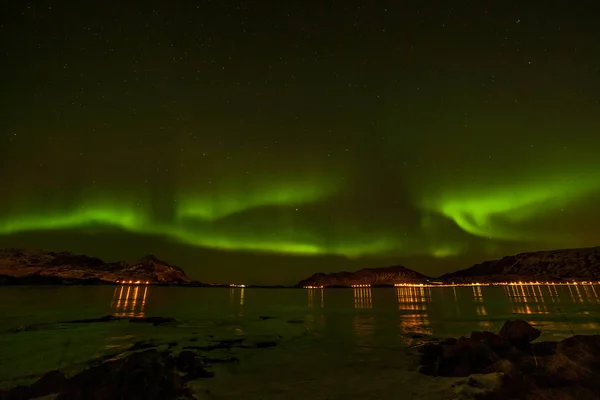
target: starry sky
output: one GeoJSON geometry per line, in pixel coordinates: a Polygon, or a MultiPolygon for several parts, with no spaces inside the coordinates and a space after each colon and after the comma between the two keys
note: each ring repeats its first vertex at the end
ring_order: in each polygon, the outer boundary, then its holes
{"type": "Polygon", "coordinates": [[[210,1],[107,1],[94,4],[75,1],[6,1],[0,13],[1,54],[0,177],[0,245],[81,252],[108,260],[134,259],[150,252],[184,268],[193,279],[217,282],[290,284],[318,271],[326,272],[401,264],[432,276],[522,251],[599,245],[600,239],[600,31],[592,1],[365,1],[303,2],[226,0],[210,1]]]}

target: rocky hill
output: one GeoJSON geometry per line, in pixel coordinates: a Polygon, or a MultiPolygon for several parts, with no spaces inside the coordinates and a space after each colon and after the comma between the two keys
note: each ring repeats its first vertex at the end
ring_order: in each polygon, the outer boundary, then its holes
{"type": "Polygon", "coordinates": [[[466,283],[478,281],[483,282],[513,281],[526,280],[550,280],[554,281],[575,279],[580,280],[600,280],[600,246],[591,248],[554,250],[522,253],[512,256],[508,256],[499,260],[487,261],[465,269],[443,275],[437,279],[446,282],[466,283]]]}
{"type": "Polygon", "coordinates": [[[15,249],[0,250],[0,275],[6,277],[2,280],[9,284],[17,280],[55,283],[61,280],[77,283],[82,281],[97,282],[135,281],[149,282],[155,284],[188,284],[192,282],[182,269],[162,261],[151,255],[147,255],[139,260],[128,262],[123,261],[110,263],[106,263],[98,258],[66,252],[50,252],[15,249]]]}
{"type": "Polygon", "coordinates": [[[391,266],[380,268],[366,268],[355,272],[323,273],[317,273],[297,284],[298,287],[311,286],[347,286],[361,284],[366,284],[374,286],[379,285],[392,285],[396,283],[425,283],[430,278],[417,272],[401,266],[391,266]]]}

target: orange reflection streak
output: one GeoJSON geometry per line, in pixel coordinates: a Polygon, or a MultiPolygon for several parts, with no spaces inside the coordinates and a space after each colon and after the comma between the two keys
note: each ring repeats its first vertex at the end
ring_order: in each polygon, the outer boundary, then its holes
{"type": "Polygon", "coordinates": [[[575,302],[576,302],[576,300],[574,294],[572,290],[571,285],[569,285],[568,288],[569,292],[571,296],[572,301],[575,302]]]}
{"type": "Polygon", "coordinates": [[[322,308],[323,306],[324,308],[324,292],[323,288],[315,288],[317,287],[309,289],[308,292],[308,307],[313,307],[317,306],[322,308]]]}
{"type": "Polygon", "coordinates": [[[133,293],[132,300],[130,303],[131,307],[131,312],[133,313],[137,304],[137,299],[139,290],[139,286],[136,286],[133,293]]]}
{"type": "MultiPolygon", "coordinates": [[[[593,294],[593,298],[595,299],[596,303],[600,303],[600,300],[593,285],[588,286],[593,294]]],[[[591,295],[590,298],[592,298],[591,295]]]]}
{"type": "Polygon", "coordinates": [[[119,296],[116,307],[118,310],[121,306],[121,304],[123,296],[124,286],[121,286],[119,294],[119,296]]]}
{"type": "Polygon", "coordinates": [[[140,296],[140,285],[135,285],[137,286],[127,284],[127,291],[124,290],[125,286],[123,284],[119,289],[119,295],[117,303],[113,307],[113,315],[120,317],[143,317],[145,313],[144,311],[149,288],[146,285],[142,296],[140,296]]]}
{"type": "Polygon", "coordinates": [[[431,334],[431,329],[428,327],[429,323],[427,309],[428,311],[428,303],[432,302],[430,287],[413,287],[399,286],[396,287],[398,302],[398,309],[401,311],[409,311],[409,313],[401,314],[400,318],[400,330],[402,334],[409,332],[416,332],[426,334],[431,334]]]}
{"type": "Polygon", "coordinates": [[[115,289],[114,289],[112,298],[110,306],[112,308],[114,305],[115,300],[117,299],[118,287],[119,286],[115,286],[115,289]]]}
{"type": "Polygon", "coordinates": [[[229,290],[229,304],[232,305],[234,304],[235,293],[235,289],[231,288],[229,290]]]}
{"type": "Polygon", "coordinates": [[[477,303],[476,307],[476,311],[477,315],[483,316],[487,315],[487,310],[484,304],[483,303],[483,294],[480,286],[476,286],[478,287],[473,287],[473,290],[474,302],[477,303]]]}
{"type": "Polygon", "coordinates": [[[575,286],[575,291],[576,291],[579,302],[583,302],[584,301],[580,290],[578,286],[575,286]]]}
{"type": "Polygon", "coordinates": [[[243,316],[243,310],[245,291],[245,287],[236,286],[229,289],[229,302],[230,306],[234,307],[238,307],[237,312],[237,316],[243,316]],[[239,300],[237,299],[239,295],[239,300]]]}
{"type": "MultiPolygon", "coordinates": [[[[537,283],[531,284],[511,285],[509,290],[505,290],[508,299],[512,306],[512,312],[516,314],[548,314],[549,310],[545,304],[545,298],[540,286],[537,283]]],[[[548,286],[552,301],[554,300],[552,289],[548,286]]]]}
{"type": "Polygon", "coordinates": [[[372,289],[369,287],[355,287],[353,290],[354,308],[372,308],[372,289]]]}
{"type": "Polygon", "coordinates": [[[142,311],[145,307],[146,300],[148,289],[148,288],[146,285],[144,292],[141,304],[141,309],[142,311]]]}

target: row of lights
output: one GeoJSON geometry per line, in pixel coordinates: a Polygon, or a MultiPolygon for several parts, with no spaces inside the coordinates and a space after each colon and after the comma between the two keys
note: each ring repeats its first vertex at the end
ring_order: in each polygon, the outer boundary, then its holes
{"type": "Polygon", "coordinates": [[[244,288],[247,286],[243,284],[231,284],[228,286],[233,287],[244,288]]]}
{"type": "Polygon", "coordinates": [[[142,281],[136,280],[138,281],[128,280],[130,281],[123,280],[121,281],[117,280],[116,283],[124,285],[130,284],[139,285],[148,285],[152,282],[148,281],[142,281]]]}
{"type": "MultiPolygon", "coordinates": [[[[600,281],[596,282],[591,281],[571,282],[524,282],[520,281],[518,282],[506,282],[484,283],[477,282],[473,283],[466,283],[462,284],[460,283],[446,284],[442,283],[424,284],[398,283],[394,284],[395,287],[463,287],[486,286],[499,286],[522,285],[557,285],[561,286],[574,285],[593,285],[597,284],[600,285],[600,281]]],[[[354,285],[349,285],[353,288],[371,287],[371,284],[356,284],[354,285]]],[[[321,289],[325,286],[302,286],[306,289],[321,289]]]]}

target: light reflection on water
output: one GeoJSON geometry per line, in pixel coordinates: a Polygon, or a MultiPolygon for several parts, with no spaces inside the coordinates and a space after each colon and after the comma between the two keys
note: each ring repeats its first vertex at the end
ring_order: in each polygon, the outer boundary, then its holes
{"type": "Polygon", "coordinates": [[[353,288],[354,308],[367,309],[372,308],[372,288],[361,287],[359,288],[353,288]]]}
{"type": "Polygon", "coordinates": [[[149,290],[151,289],[146,285],[120,285],[115,287],[111,303],[112,314],[119,317],[142,317],[145,315],[144,311],[149,290]]]}
{"type": "Polygon", "coordinates": [[[321,289],[187,288],[138,285],[63,287],[0,287],[0,360],[11,366],[11,371],[0,371],[0,380],[11,374],[22,375],[30,374],[31,356],[36,355],[40,373],[55,367],[62,358],[62,349],[68,347],[71,359],[85,362],[108,348],[122,347],[157,334],[164,340],[184,342],[195,331],[200,338],[212,335],[256,335],[274,340],[300,338],[287,351],[297,344],[310,347],[298,347],[298,358],[303,354],[325,354],[345,360],[355,353],[359,364],[374,357],[389,358],[391,350],[414,345],[421,335],[431,335],[438,338],[468,335],[474,330],[498,331],[506,319],[521,318],[541,328],[543,340],[561,339],[572,334],[598,333],[600,329],[600,285],[523,285],[466,287],[417,287],[321,289]],[[49,326],[39,330],[26,330],[18,334],[8,333],[13,329],[29,325],[97,317],[109,314],[125,317],[158,316],[173,317],[183,322],[180,326],[159,328],[127,323],[93,324],[69,324],[58,327],[49,326]]]}
{"type": "Polygon", "coordinates": [[[187,288],[171,288],[142,285],[120,285],[113,288],[97,287],[35,289],[31,288],[14,290],[7,288],[1,294],[5,304],[10,304],[26,290],[29,304],[22,304],[19,309],[3,307],[5,323],[17,323],[20,315],[31,315],[30,308],[40,314],[49,309],[67,315],[71,312],[81,317],[84,304],[97,315],[103,306],[98,301],[110,291],[110,303],[106,304],[113,315],[124,317],[142,317],[148,315],[172,316],[185,320],[228,318],[254,320],[260,315],[274,316],[284,321],[292,319],[305,321],[308,330],[340,333],[350,327],[355,336],[365,338],[381,330],[400,332],[401,335],[428,334],[436,336],[466,334],[475,329],[497,330],[507,318],[521,318],[542,326],[542,331],[559,335],[600,329],[600,287],[596,285],[523,285],[458,287],[405,287],[383,288],[358,287],[345,289],[319,289],[187,288]]]}

